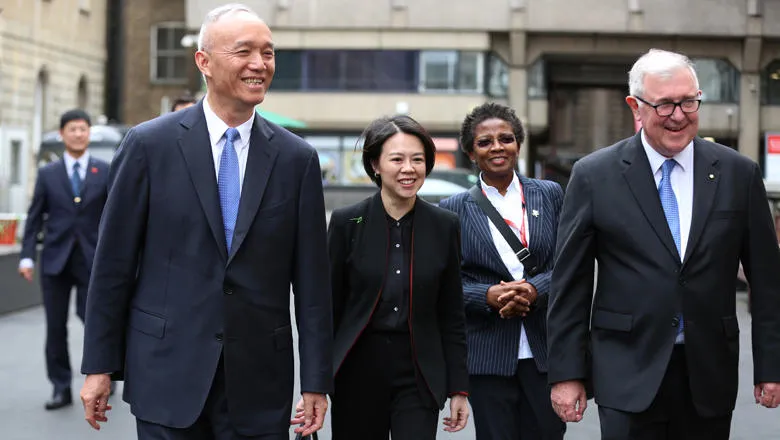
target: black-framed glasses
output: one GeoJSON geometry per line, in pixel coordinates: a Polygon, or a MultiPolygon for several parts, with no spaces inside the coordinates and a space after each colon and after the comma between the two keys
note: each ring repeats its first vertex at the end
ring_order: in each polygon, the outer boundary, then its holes
{"type": "Polygon", "coordinates": [[[658,104],[653,104],[639,97],[634,95],[634,98],[651,107],[655,110],[658,116],[663,117],[667,117],[672,115],[678,106],[679,106],[683,113],[693,113],[697,112],[701,104],[701,99],[699,98],[686,99],[676,102],[669,102],[658,104]]]}

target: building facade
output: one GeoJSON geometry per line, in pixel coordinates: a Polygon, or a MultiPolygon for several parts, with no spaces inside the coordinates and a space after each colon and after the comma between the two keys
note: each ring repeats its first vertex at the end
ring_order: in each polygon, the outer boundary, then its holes
{"type": "MultiPolygon", "coordinates": [[[[780,1],[776,0],[516,0],[449,1],[439,0],[246,0],[270,25],[278,48],[276,75],[262,110],[301,122],[298,132],[320,150],[328,183],[348,184],[363,180],[355,150],[359,133],[372,119],[384,114],[409,113],[433,132],[440,150],[453,153],[447,165],[465,165],[454,141],[465,113],[487,99],[510,104],[525,122],[530,134],[521,166],[530,175],[564,179],[574,159],[634,133],[633,119],[625,103],[628,70],[637,56],[653,47],[683,52],[695,60],[705,101],[700,110],[700,133],[732,147],[762,163],[764,134],[780,131],[780,1]]],[[[217,0],[184,0],[184,27],[195,35],[206,12],[224,2],[217,0]]],[[[197,74],[189,76],[191,89],[200,86],[197,74]]]]}
{"type": "Polygon", "coordinates": [[[106,0],[5,0],[0,5],[0,110],[0,212],[26,212],[36,173],[36,154],[40,146],[42,133],[59,128],[59,117],[62,112],[74,108],[83,108],[96,118],[103,113],[104,77],[106,54],[106,0]]]}

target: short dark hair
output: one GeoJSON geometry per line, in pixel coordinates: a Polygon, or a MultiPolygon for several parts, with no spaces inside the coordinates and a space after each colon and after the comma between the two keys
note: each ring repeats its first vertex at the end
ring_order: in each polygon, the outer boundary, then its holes
{"type": "Polygon", "coordinates": [[[198,101],[197,100],[196,98],[190,95],[182,95],[178,97],[172,102],[172,103],[170,111],[172,112],[175,111],[176,107],[183,104],[194,104],[198,101]]]}
{"type": "Polygon", "coordinates": [[[512,127],[518,146],[522,144],[525,138],[525,131],[521,121],[517,116],[514,110],[508,106],[492,102],[488,102],[474,108],[465,118],[462,124],[460,134],[460,142],[462,151],[468,154],[472,152],[474,147],[474,130],[476,126],[488,119],[500,119],[509,123],[512,127]]]}
{"type": "Polygon", "coordinates": [[[426,176],[430,173],[434,165],[436,148],[432,138],[424,127],[412,118],[406,115],[396,115],[379,118],[370,123],[360,136],[363,141],[362,158],[365,171],[374,183],[381,188],[381,178],[374,173],[373,163],[377,161],[381,155],[384,143],[391,137],[398,133],[403,133],[417,137],[423,145],[426,167],[426,176]]]}
{"type": "Polygon", "coordinates": [[[91,120],[87,112],[83,110],[79,109],[73,109],[65,112],[61,115],[60,122],[60,129],[62,129],[70,122],[77,120],[84,120],[88,126],[91,126],[91,120]]]}

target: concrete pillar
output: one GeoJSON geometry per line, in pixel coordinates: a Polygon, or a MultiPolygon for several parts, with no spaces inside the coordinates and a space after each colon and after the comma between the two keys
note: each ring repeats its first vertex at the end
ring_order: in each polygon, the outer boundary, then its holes
{"type": "MultiPolygon", "coordinates": [[[[516,113],[526,128],[528,125],[528,97],[527,93],[528,83],[527,61],[526,57],[527,53],[527,37],[525,32],[517,31],[510,32],[509,45],[510,58],[509,61],[509,72],[508,105],[515,109],[516,113]]],[[[533,176],[533,165],[529,159],[529,153],[531,146],[527,135],[526,140],[520,151],[519,162],[519,171],[526,176],[533,176]]]]}
{"type": "Polygon", "coordinates": [[[740,152],[757,162],[759,158],[760,132],[760,113],[761,109],[760,100],[760,74],[754,73],[742,72],[740,84],[739,121],[739,138],[738,143],[740,152]]]}
{"type": "Polygon", "coordinates": [[[761,134],[760,117],[761,111],[760,94],[760,62],[762,46],[762,38],[758,36],[749,36],[744,40],[742,69],[740,78],[739,126],[739,151],[758,163],[760,139],[761,134]]]}

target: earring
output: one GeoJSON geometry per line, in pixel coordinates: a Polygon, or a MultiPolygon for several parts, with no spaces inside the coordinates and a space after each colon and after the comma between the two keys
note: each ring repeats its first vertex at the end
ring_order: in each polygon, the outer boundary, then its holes
{"type": "Polygon", "coordinates": [[[378,172],[375,172],[374,175],[376,178],[379,178],[380,176],[378,172]]]}

